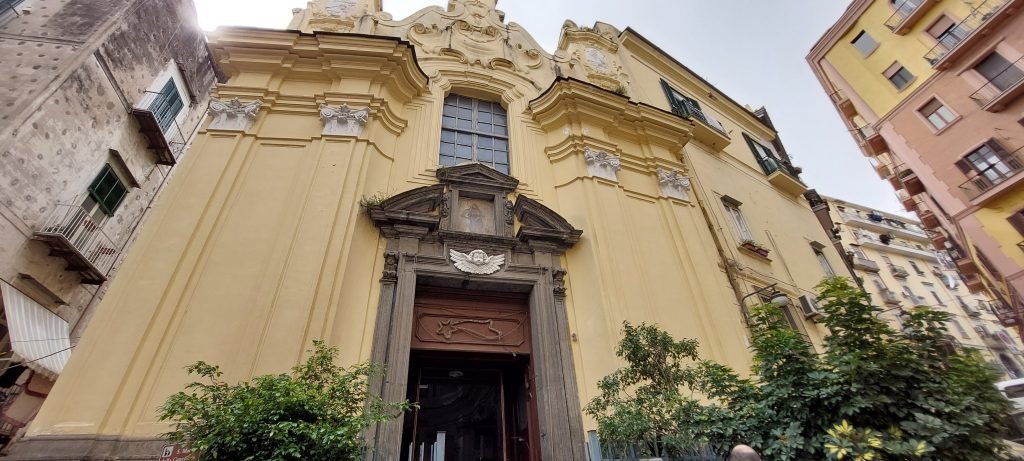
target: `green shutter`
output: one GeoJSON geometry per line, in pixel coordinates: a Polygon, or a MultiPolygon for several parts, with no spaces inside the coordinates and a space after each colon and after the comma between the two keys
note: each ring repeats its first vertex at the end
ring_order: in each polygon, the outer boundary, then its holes
{"type": "Polygon", "coordinates": [[[178,91],[173,79],[169,79],[150,106],[150,110],[156,118],[161,130],[165,132],[172,126],[177,115],[183,107],[183,101],[178,91]]]}
{"type": "Polygon", "coordinates": [[[123,200],[127,193],[127,189],[113,170],[109,163],[101,171],[89,187],[88,191],[93,200],[96,201],[105,214],[112,216],[123,200]]]}

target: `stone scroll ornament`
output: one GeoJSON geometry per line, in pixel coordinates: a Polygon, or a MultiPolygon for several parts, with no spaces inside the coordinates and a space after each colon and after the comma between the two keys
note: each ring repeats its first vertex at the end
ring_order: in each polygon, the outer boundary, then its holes
{"type": "Polygon", "coordinates": [[[345,104],[335,107],[330,107],[327,103],[320,104],[320,117],[324,124],[322,135],[341,135],[358,136],[368,121],[369,113],[369,108],[355,110],[350,108],[345,104]]]}
{"type": "Polygon", "coordinates": [[[589,147],[584,147],[584,157],[587,165],[588,173],[593,176],[617,182],[617,173],[621,168],[621,162],[619,157],[603,151],[598,151],[594,150],[589,147]]]}
{"type": "Polygon", "coordinates": [[[691,187],[689,178],[676,171],[665,170],[658,167],[657,174],[662,195],[682,200],[688,200],[688,192],[691,187]]]}
{"type": "Polygon", "coordinates": [[[255,119],[262,105],[262,101],[259,100],[243,103],[237,97],[227,101],[214,98],[211,98],[208,111],[214,118],[209,127],[210,129],[233,130],[245,131],[255,119]]]}
{"type": "Polygon", "coordinates": [[[483,251],[478,249],[474,250],[467,254],[452,249],[450,252],[450,258],[456,268],[466,273],[483,275],[492,274],[498,271],[505,262],[505,255],[497,255],[489,256],[483,251]]]}

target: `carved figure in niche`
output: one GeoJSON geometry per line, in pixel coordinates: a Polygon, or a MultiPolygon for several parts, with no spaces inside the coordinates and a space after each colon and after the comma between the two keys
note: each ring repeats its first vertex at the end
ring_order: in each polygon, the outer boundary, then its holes
{"type": "Polygon", "coordinates": [[[461,197],[458,203],[459,208],[455,225],[457,231],[486,234],[495,234],[494,203],[489,201],[471,198],[461,197]]]}
{"type": "Polygon", "coordinates": [[[466,221],[466,227],[469,232],[474,232],[478,233],[483,232],[483,215],[476,203],[472,203],[468,208],[463,211],[463,217],[466,221]]]}
{"type": "Polygon", "coordinates": [[[467,273],[487,275],[498,271],[505,260],[505,255],[500,255],[488,256],[483,250],[474,250],[467,254],[451,249],[449,254],[451,260],[457,269],[467,273]]]}

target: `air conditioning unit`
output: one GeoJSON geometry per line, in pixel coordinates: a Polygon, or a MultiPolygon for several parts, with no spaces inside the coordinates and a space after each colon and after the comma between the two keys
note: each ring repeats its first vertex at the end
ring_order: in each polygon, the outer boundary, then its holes
{"type": "Polygon", "coordinates": [[[824,314],[819,309],[815,298],[809,295],[801,295],[799,298],[800,306],[805,318],[817,322],[824,318],[824,314]]]}

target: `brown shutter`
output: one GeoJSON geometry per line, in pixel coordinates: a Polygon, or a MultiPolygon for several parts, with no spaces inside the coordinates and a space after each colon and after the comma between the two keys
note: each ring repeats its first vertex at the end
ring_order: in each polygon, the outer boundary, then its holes
{"type": "Polygon", "coordinates": [[[955,166],[964,174],[969,174],[973,169],[969,161],[965,158],[961,158],[954,162],[955,166]]]}
{"type": "Polygon", "coordinates": [[[1024,237],[1024,210],[1018,210],[1007,218],[1007,220],[1014,229],[1020,234],[1024,237]]]}
{"type": "Polygon", "coordinates": [[[935,22],[932,26],[927,29],[927,33],[933,37],[937,39],[954,24],[953,20],[947,16],[943,15],[942,17],[935,22]]]}

